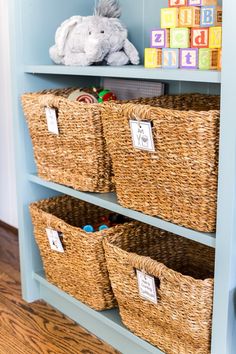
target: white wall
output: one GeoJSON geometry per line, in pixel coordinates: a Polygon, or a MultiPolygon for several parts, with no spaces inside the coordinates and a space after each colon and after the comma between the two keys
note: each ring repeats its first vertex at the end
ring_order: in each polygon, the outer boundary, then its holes
{"type": "Polygon", "coordinates": [[[1,220],[17,228],[17,216],[16,197],[15,176],[14,159],[13,144],[12,121],[11,98],[10,60],[9,47],[8,19],[7,12],[7,0],[0,0],[0,220],[1,220]]]}

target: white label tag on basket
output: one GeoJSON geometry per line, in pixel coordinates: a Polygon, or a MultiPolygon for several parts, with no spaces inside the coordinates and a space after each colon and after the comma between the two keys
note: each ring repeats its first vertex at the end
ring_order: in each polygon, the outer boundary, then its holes
{"type": "Polygon", "coordinates": [[[57,118],[57,113],[55,109],[47,107],[45,107],[45,111],[47,120],[48,131],[54,134],[59,135],[58,123],[57,118]]]}
{"type": "Polygon", "coordinates": [[[154,303],[157,304],[157,297],[155,281],[154,277],[151,276],[144,273],[139,270],[136,270],[139,289],[139,293],[141,297],[154,303]]]}
{"type": "Polygon", "coordinates": [[[60,239],[60,233],[54,230],[50,229],[47,228],[46,231],[50,245],[51,249],[58,252],[63,253],[64,253],[64,249],[60,239]]]}
{"type": "Polygon", "coordinates": [[[154,139],[153,141],[152,125],[150,121],[146,121],[130,120],[130,125],[132,137],[133,144],[134,148],[141,150],[149,151],[151,152],[155,152],[154,139]]]}

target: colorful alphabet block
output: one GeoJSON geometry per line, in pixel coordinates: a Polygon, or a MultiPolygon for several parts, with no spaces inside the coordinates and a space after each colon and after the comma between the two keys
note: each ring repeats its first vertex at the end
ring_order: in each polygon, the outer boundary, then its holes
{"type": "Polygon", "coordinates": [[[183,6],[187,6],[187,0],[170,0],[168,1],[169,7],[176,7],[183,6]]]}
{"type": "Polygon", "coordinates": [[[162,8],[161,11],[161,28],[173,28],[178,27],[179,9],[175,7],[172,7],[168,8],[162,8]]]}
{"type": "Polygon", "coordinates": [[[188,0],[188,6],[204,6],[217,5],[217,0],[188,0]]]}
{"type": "Polygon", "coordinates": [[[165,69],[177,69],[179,66],[179,49],[168,48],[164,48],[163,50],[162,48],[162,67],[165,69]]]}
{"type": "Polygon", "coordinates": [[[218,68],[218,50],[216,49],[203,48],[199,49],[199,69],[204,70],[214,70],[218,68]]]}
{"type": "Polygon", "coordinates": [[[144,64],[145,68],[157,68],[162,66],[162,51],[161,49],[153,48],[145,48],[145,53],[144,64]]]}
{"type": "Polygon", "coordinates": [[[218,67],[217,65],[218,70],[221,70],[222,68],[222,51],[220,48],[218,51],[218,67]]]}
{"type": "Polygon", "coordinates": [[[153,29],[151,32],[151,45],[149,45],[153,48],[165,48],[169,47],[170,43],[170,30],[168,29],[153,29]]]}
{"type": "Polygon", "coordinates": [[[195,7],[191,6],[189,7],[183,7],[179,8],[179,27],[196,27],[200,25],[200,9],[199,7],[195,7]]]}
{"type": "Polygon", "coordinates": [[[197,69],[198,67],[198,49],[196,48],[189,48],[185,49],[180,49],[180,68],[187,69],[197,69]]]}
{"type": "Polygon", "coordinates": [[[222,26],[222,6],[218,6],[216,7],[215,20],[215,26],[222,26]]]}
{"type": "Polygon", "coordinates": [[[209,48],[213,48],[211,49],[217,48],[221,48],[222,46],[222,27],[218,26],[219,27],[210,27],[209,32],[209,48]]]}
{"type": "Polygon", "coordinates": [[[209,46],[209,28],[192,28],[191,31],[191,47],[194,48],[208,48],[209,46]]]}
{"type": "Polygon", "coordinates": [[[174,28],[170,29],[170,47],[173,48],[188,48],[190,44],[190,30],[187,28],[174,28]]]}
{"type": "Polygon", "coordinates": [[[202,6],[201,9],[200,23],[201,27],[222,26],[222,7],[220,6],[202,6]]]}

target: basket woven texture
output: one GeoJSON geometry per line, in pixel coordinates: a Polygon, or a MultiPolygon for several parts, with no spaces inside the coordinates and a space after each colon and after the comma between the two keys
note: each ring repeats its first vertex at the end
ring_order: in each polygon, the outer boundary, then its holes
{"type": "Polygon", "coordinates": [[[39,248],[43,263],[44,268],[48,281],[88,305],[97,310],[102,310],[112,308],[116,305],[116,302],[111,287],[105,260],[105,256],[102,242],[105,235],[111,235],[117,232],[123,232],[123,230],[130,227],[129,223],[112,227],[107,230],[93,233],[86,233],[80,227],[87,224],[97,224],[101,216],[107,215],[108,211],[68,196],[61,196],[41,201],[31,204],[30,208],[34,229],[35,238],[39,248]],[[64,254],[51,250],[46,232],[47,227],[62,233],[63,237],[62,241],[64,249],[64,254]]]}
{"type": "Polygon", "coordinates": [[[122,206],[137,210],[199,231],[210,232],[215,231],[217,188],[219,132],[220,101],[218,96],[196,94],[191,95],[163,96],[157,98],[136,100],[127,104],[117,105],[104,104],[103,109],[103,119],[104,131],[110,155],[111,154],[115,179],[116,189],[119,201],[122,206]],[[143,121],[152,121],[154,141],[156,152],[151,152],[137,150],[133,146],[129,122],[131,118],[143,121]]]}
{"type": "Polygon", "coordinates": [[[133,229],[104,239],[104,245],[108,270],[114,293],[118,303],[121,316],[124,323],[132,332],[156,346],[167,354],[206,354],[210,353],[211,324],[213,296],[214,252],[211,248],[143,224],[138,224],[133,229]],[[136,272],[136,268],[155,277],[157,288],[158,303],[155,304],[141,298],[139,294],[136,272]]]}
{"type": "Polygon", "coordinates": [[[38,173],[38,175],[44,179],[66,185],[83,191],[100,192],[108,192],[114,189],[111,180],[112,171],[110,158],[107,149],[103,133],[103,128],[101,118],[101,104],[86,104],[78,102],[69,101],[66,97],[75,89],[59,89],[26,94],[22,95],[22,102],[32,141],[38,173]],[[48,130],[45,111],[45,107],[57,108],[58,116],[59,135],[52,134],[48,130]]]}

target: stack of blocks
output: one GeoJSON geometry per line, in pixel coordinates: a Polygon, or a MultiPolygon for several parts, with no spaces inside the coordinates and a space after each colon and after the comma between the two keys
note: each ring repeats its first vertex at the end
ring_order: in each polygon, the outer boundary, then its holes
{"type": "Polygon", "coordinates": [[[217,0],[169,0],[169,8],[161,8],[161,28],[155,29],[151,31],[151,48],[145,48],[145,68],[158,68],[162,67],[166,69],[174,69],[178,68],[191,69],[201,69],[205,70],[216,69],[221,70],[221,56],[222,34],[222,7],[217,5],[217,0]]]}

